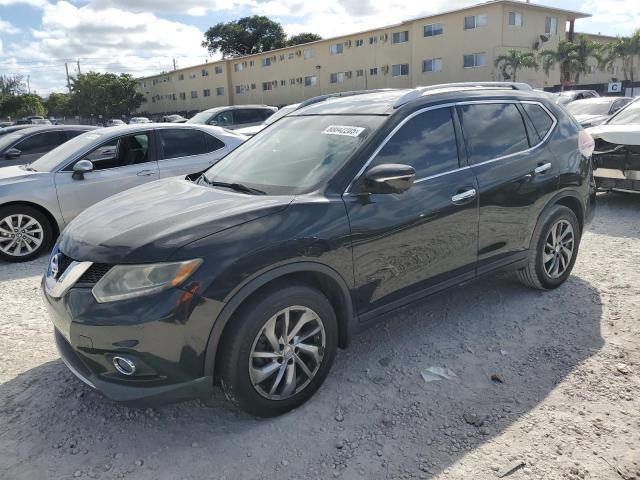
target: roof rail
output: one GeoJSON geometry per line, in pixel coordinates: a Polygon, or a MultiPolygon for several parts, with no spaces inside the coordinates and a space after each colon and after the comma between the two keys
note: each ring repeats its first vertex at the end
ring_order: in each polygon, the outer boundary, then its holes
{"type": "Polygon", "coordinates": [[[297,109],[300,109],[309,105],[317,103],[322,102],[330,98],[341,97],[345,97],[364,94],[380,92],[389,91],[394,90],[389,88],[383,89],[361,90],[339,92],[312,97],[300,103],[297,109]]]}
{"type": "Polygon", "coordinates": [[[415,88],[401,97],[394,103],[393,107],[397,108],[409,102],[417,99],[432,91],[447,89],[449,88],[454,89],[507,89],[527,91],[531,91],[534,89],[531,86],[525,83],[517,82],[459,82],[455,83],[439,84],[415,88]]]}

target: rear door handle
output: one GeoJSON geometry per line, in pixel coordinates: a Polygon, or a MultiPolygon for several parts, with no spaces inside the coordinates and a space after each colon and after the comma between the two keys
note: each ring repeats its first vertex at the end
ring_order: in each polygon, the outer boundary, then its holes
{"type": "Polygon", "coordinates": [[[143,170],[138,172],[137,171],[137,176],[150,176],[155,174],[155,171],[153,170],[143,170]]]}
{"type": "Polygon", "coordinates": [[[475,198],[477,194],[476,190],[473,188],[459,193],[453,196],[452,195],[451,201],[454,203],[459,203],[475,198]]]}
{"type": "Polygon", "coordinates": [[[534,173],[537,174],[541,174],[546,172],[551,169],[552,164],[550,163],[547,163],[539,165],[534,169],[534,173]]]}

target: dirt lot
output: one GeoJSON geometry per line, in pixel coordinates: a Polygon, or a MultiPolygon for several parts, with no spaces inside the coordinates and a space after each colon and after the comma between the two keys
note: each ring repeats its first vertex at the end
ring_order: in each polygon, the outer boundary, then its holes
{"type": "Polygon", "coordinates": [[[230,407],[219,392],[209,400],[143,410],[131,409],[109,402],[73,377],[58,358],[37,285],[46,260],[20,265],[0,264],[0,479],[128,478],[133,479],[376,479],[399,478],[488,479],[504,476],[511,479],[640,479],[640,196],[601,195],[596,219],[585,235],[573,276],[559,290],[544,293],[523,288],[509,276],[500,276],[448,292],[395,315],[357,338],[348,350],[340,352],[327,382],[307,405],[280,418],[259,421],[230,407]],[[457,376],[427,383],[420,374],[431,366],[448,368],[457,376]]]}

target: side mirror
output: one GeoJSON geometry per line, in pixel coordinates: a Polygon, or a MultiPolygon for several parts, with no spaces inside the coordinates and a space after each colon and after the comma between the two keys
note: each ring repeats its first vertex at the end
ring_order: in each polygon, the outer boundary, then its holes
{"type": "Polygon", "coordinates": [[[10,148],[12,149],[7,150],[4,155],[6,159],[16,159],[20,157],[21,155],[21,151],[15,148],[10,148]]]}
{"type": "Polygon", "coordinates": [[[371,168],[365,175],[365,191],[369,193],[378,193],[382,194],[395,193],[401,193],[409,189],[413,183],[415,178],[415,169],[410,166],[402,164],[384,164],[371,168]]]}
{"type": "Polygon", "coordinates": [[[216,121],[211,121],[210,120],[209,125],[214,126],[218,126],[218,122],[216,121]]]}
{"type": "Polygon", "coordinates": [[[73,168],[73,173],[72,178],[78,180],[84,179],[84,174],[93,171],[94,167],[93,163],[90,160],[84,159],[77,161],[73,168]]]}

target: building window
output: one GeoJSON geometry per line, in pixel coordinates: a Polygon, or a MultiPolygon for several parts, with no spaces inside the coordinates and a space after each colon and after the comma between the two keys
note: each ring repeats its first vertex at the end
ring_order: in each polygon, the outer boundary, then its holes
{"type": "Polygon", "coordinates": [[[464,19],[464,30],[479,28],[487,25],[487,14],[480,14],[478,15],[466,16],[464,19]]]}
{"type": "Polygon", "coordinates": [[[369,74],[370,76],[374,76],[378,75],[378,69],[377,67],[373,67],[369,69],[369,74]]]}
{"type": "Polygon", "coordinates": [[[194,79],[198,76],[197,75],[194,71],[194,73],[191,73],[189,76],[190,79],[194,79]]]}
{"type": "Polygon", "coordinates": [[[521,27],[523,26],[523,17],[521,12],[509,12],[508,15],[508,25],[512,26],[521,27]]]}
{"type": "Polygon", "coordinates": [[[547,16],[545,22],[545,33],[550,34],[557,34],[557,17],[553,16],[547,16]]]}
{"type": "Polygon", "coordinates": [[[330,53],[333,55],[338,54],[342,54],[343,52],[344,47],[343,43],[338,43],[330,46],[330,53]]]}
{"type": "Polygon", "coordinates": [[[393,33],[392,39],[392,43],[395,44],[408,42],[409,38],[409,32],[407,31],[403,31],[401,32],[397,32],[393,33]]]}
{"type": "Polygon", "coordinates": [[[250,60],[249,62],[249,66],[252,67],[253,67],[255,63],[254,60],[250,60]]]}
{"type": "Polygon", "coordinates": [[[315,57],[315,50],[313,49],[305,49],[303,52],[303,56],[305,60],[311,59],[315,57]]]}
{"type": "Polygon", "coordinates": [[[330,83],[343,83],[345,77],[344,72],[339,72],[337,73],[331,73],[330,76],[330,83]]]}
{"type": "Polygon", "coordinates": [[[223,73],[223,69],[222,66],[215,66],[215,74],[221,74],[223,73]]]}
{"type": "Polygon", "coordinates": [[[204,77],[209,76],[209,71],[205,69],[202,69],[201,73],[203,78],[204,77]]]}
{"type": "Polygon", "coordinates": [[[203,96],[205,97],[209,97],[211,94],[210,89],[204,89],[203,92],[203,96]]]}
{"type": "Polygon", "coordinates": [[[262,89],[263,91],[267,91],[272,90],[272,83],[270,82],[263,82],[262,85],[262,89]]]}
{"type": "Polygon", "coordinates": [[[178,80],[184,80],[184,75],[182,72],[180,75],[179,73],[178,80]]]}
{"type": "Polygon", "coordinates": [[[426,37],[441,35],[443,34],[443,24],[441,23],[436,23],[432,24],[424,25],[423,30],[423,36],[426,37]]]}
{"type": "Polygon", "coordinates": [[[304,85],[307,86],[315,86],[317,83],[317,77],[315,76],[306,76],[304,79],[304,85]]]}
{"type": "Polygon", "coordinates": [[[257,84],[253,83],[251,85],[251,90],[255,90],[256,89],[256,85],[257,84]]]}
{"type": "Polygon", "coordinates": [[[180,100],[186,100],[186,94],[185,92],[181,92],[180,94],[179,92],[179,96],[180,100]]]}
{"type": "Polygon", "coordinates": [[[292,52],[288,54],[288,59],[290,60],[295,58],[295,54],[292,52]]]}
{"type": "Polygon", "coordinates": [[[243,70],[244,69],[244,65],[241,63],[237,63],[235,64],[234,65],[234,70],[235,72],[239,72],[243,70]]]}
{"type": "Polygon", "coordinates": [[[280,61],[284,61],[285,60],[285,56],[284,54],[280,54],[279,59],[280,57],[280,61]]]}
{"type": "Polygon", "coordinates": [[[271,65],[271,57],[266,57],[268,58],[263,58],[261,62],[262,63],[262,67],[266,67],[271,65]]]}
{"type": "Polygon", "coordinates": [[[430,72],[440,72],[442,69],[442,59],[440,58],[436,58],[432,59],[428,59],[423,61],[422,71],[425,73],[430,72]]]}
{"type": "Polygon", "coordinates": [[[364,43],[363,39],[356,39],[355,44],[356,47],[360,47],[363,46],[364,43]]]}
{"type": "Polygon", "coordinates": [[[280,82],[280,86],[286,86],[286,80],[281,80],[280,82]]]}
{"type": "Polygon", "coordinates": [[[359,69],[357,70],[356,71],[356,75],[357,77],[361,77],[364,76],[364,69],[359,69]]]}
{"type": "Polygon", "coordinates": [[[377,36],[372,36],[370,37],[369,38],[369,44],[372,45],[377,44],[378,40],[377,36]]]}
{"type": "Polygon", "coordinates": [[[235,88],[235,92],[237,95],[241,95],[244,94],[245,89],[244,86],[245,85],[236,85],[235,88]]]}
{"type": "Polygon", "coordinates": [[[486,66],[486,53],[482,52],[480,53],[467,54],[463,56],[463,64],[464,68],[471,68],[482,67],[486,66]]]}
{"type": "Polygon", "coordinates": [[[194,99],[198,97],[198,92],[196,91],[191,91],[191,98],[194,99]]]}
{"type": "Polygon", "coordinates": [[[409,64],[394,64],[396,65],[392,65],[392,76],[404,76],[409,75],[409,64]]]}
{"type": "Polygon", "coordinates": [[[216,95],[219,96],[223,96],[224,94],[224,87],[217,87],[216,90],[216,95]]]}

